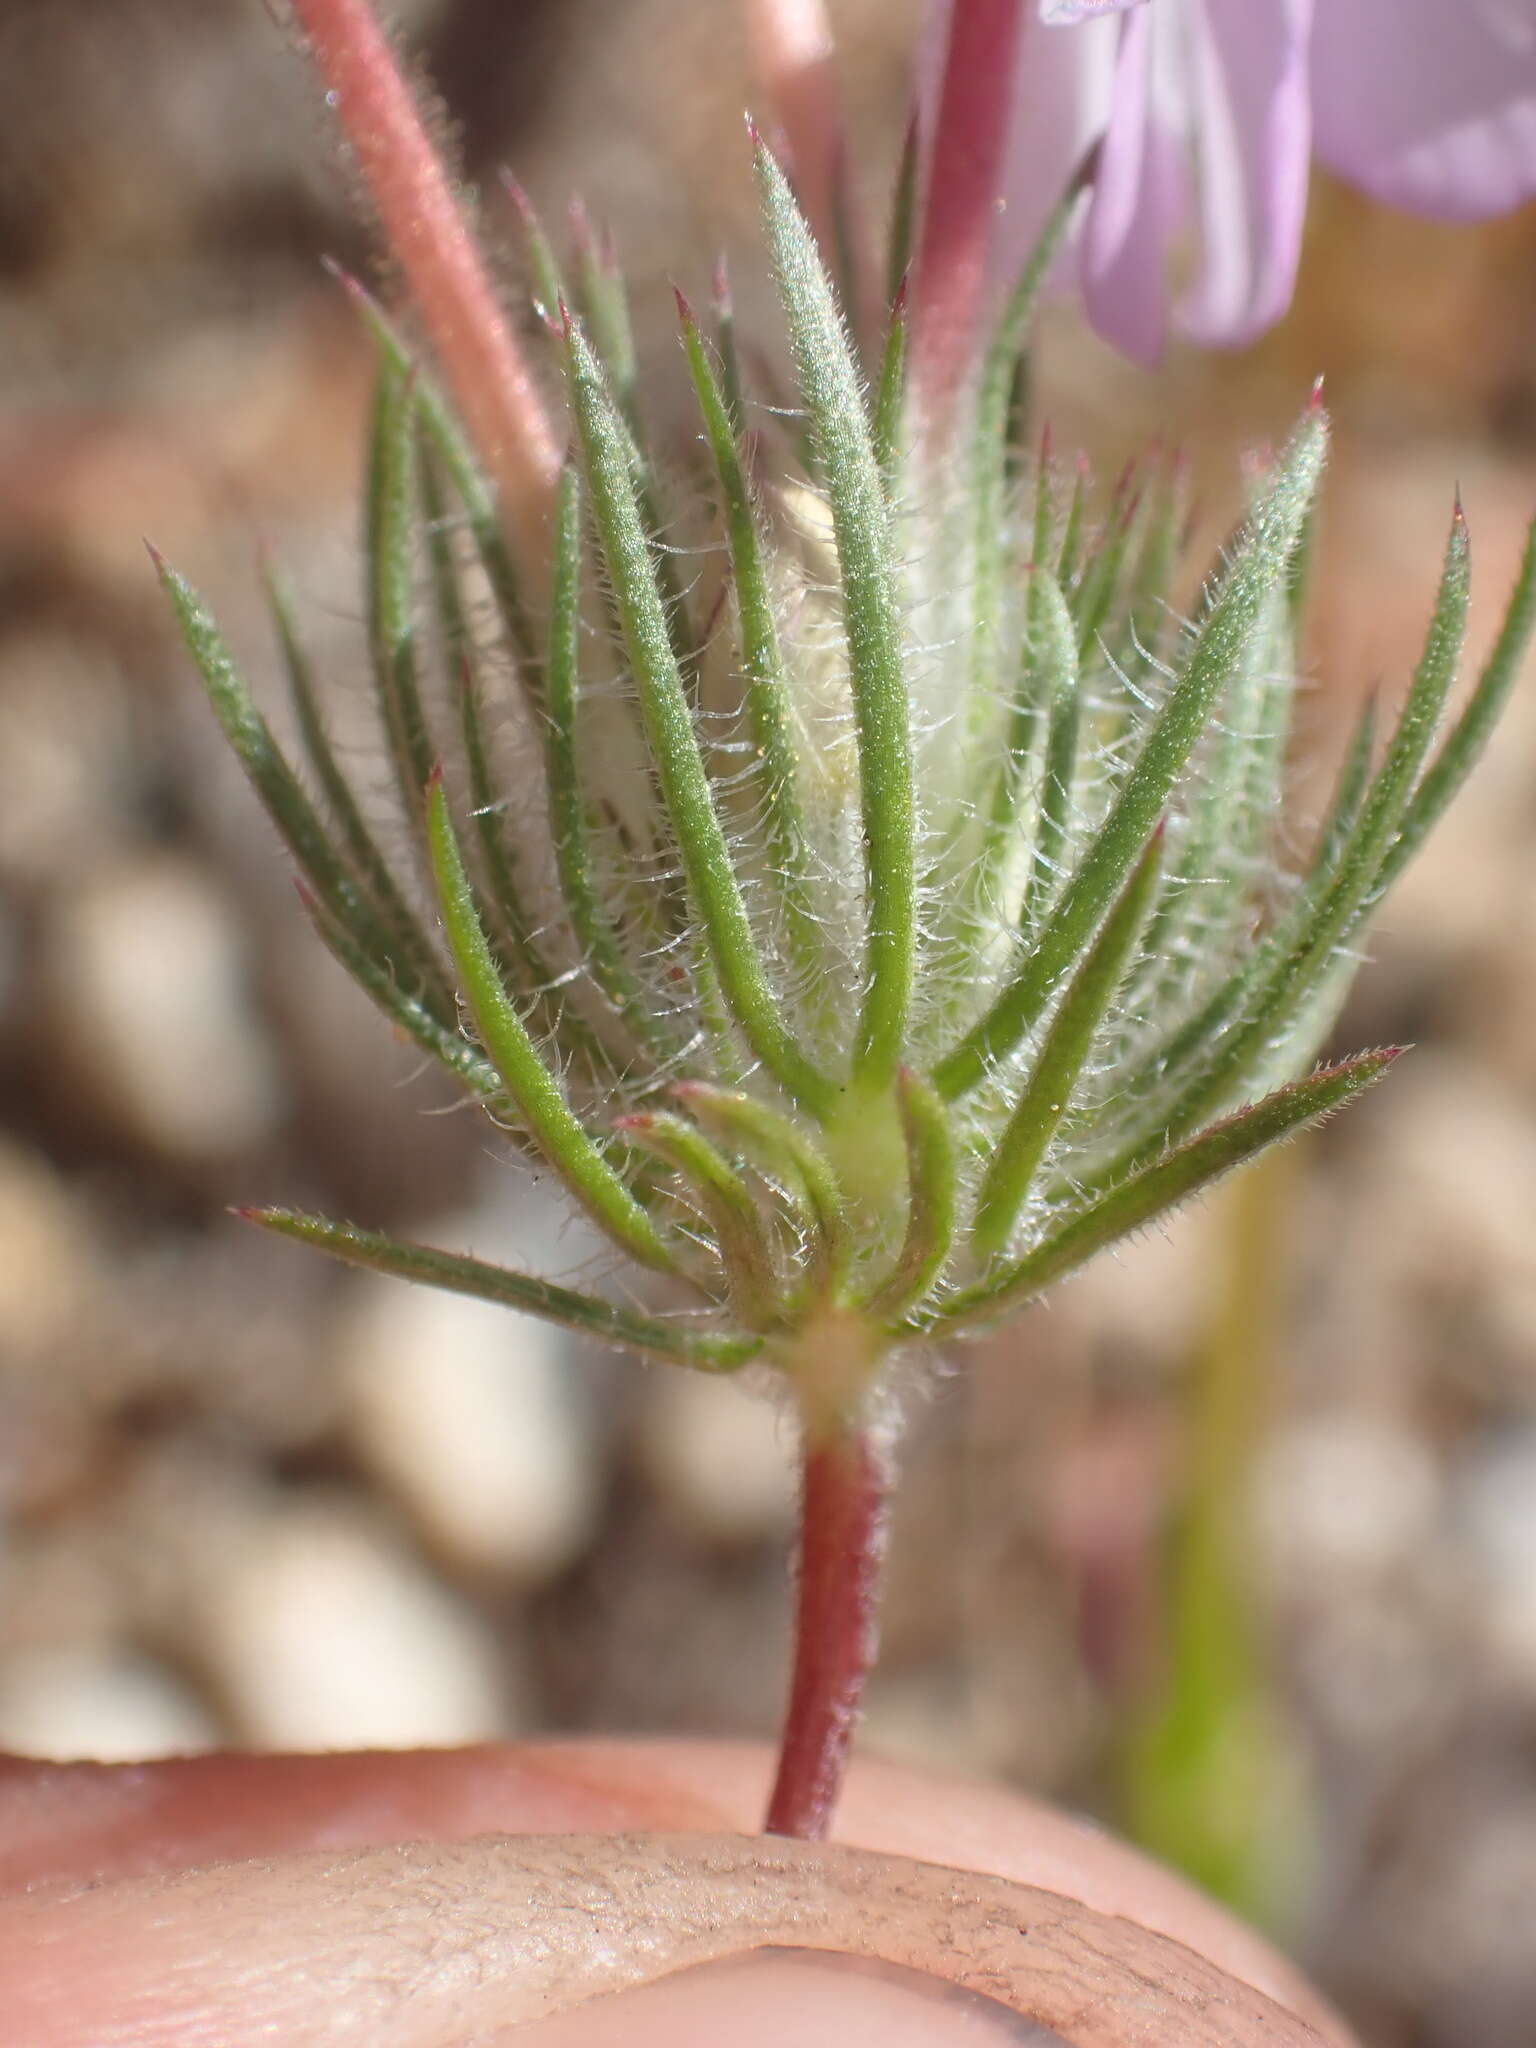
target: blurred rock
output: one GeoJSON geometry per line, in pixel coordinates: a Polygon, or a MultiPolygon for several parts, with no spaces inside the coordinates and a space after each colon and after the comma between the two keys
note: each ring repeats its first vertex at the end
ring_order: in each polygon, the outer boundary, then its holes
{"type": "Polygon", "coordinates": [[[50,934],[47,976],[59,1056],[68,1064],[72,1084],[104,1122],[176,1161],[198,1162],[248,1151],[271,1136],[285,1105],[273,1054],[251,1009],[242,950],[218,888],[189,861],[171,855],[141,855],[101,873],[59,907],[50,934]]]}
{"type": "Polygon", "coordinates": [[[1389,1781],[1444,1737],[1466,1705],[1471,1672],[1466,1663],[1447,1663],[1445,1615],[1411,1581],[1353,1590],[1314,1600],[1304,1626],[1294,1629],[1291,1655],[1297,1689],[1317,1730],[1359,1760],[1353,1792],[1359,1795],[1362,1776],[1373,1784],[1389,1781]]]}
{"type": "Polygon", "coordinates": [[[84,1212],[66,1184],[42,1156],[0,1139],[0,1367],[39,1357],[78,1325],[96,1275],[84,1212]]]}
{"type": "Polygon", "coordinates": [[[1124,1243],[1071,1279],[1070,1311],[1077,1327],[1092,1331],[1119,1373],[1160,1364],[1193,1343],[1209,1311],[1209,1278],[1214,1210],[1203,1205],[1192,1205],[1144,1235],[1124,1243]]]}
{"type": "Polygon", "coordinates": [[[121,672],[104,646],[63,631],[38,629],[10,634],[0,645],[0,692],[3,696],[5,745],[0,750],[0,888],[28,894],[65,889],[103,864],[132,829],[137,794],[133,735],[121,672]]]}
{"type": "Polygon", "coordinates": [[[1349,1583],[1381,1576],[1413,1551],[1432,1543],[1441,1499],[1440,1475],[1434,1458],[1419,1434],[1374,1415],[1339,1412],[1300,1417],[1279,1429],[1261,1451],[1256,1483],[1259,1522],[1270,1571],[1288,1594],[1334,1594],[1349,1583]]]}
{"type": "Polygon", "coordinates": [[[1536,1141],[1512,1094],[1497,1078],[1439,1053],[1417,1053],[1392,1080],[1391,1114],[1379,1116],[1368,1209],[1357,1213],[1356,1226],[1370,1240],[1366,1251],[1378,1286],[1404,1304],[1454,1304],[1471,1352],[1486,1353],[1491,1339],[1531,1387],[1536,1387],[1536,1240],[1529,1223],[1536,1214],[1536,1141]]]}
{"type": "Polygon", "coordinates": [[[145,1760],[205,1749],[217,1741],[217,1724],[196,1696],[163,1665],[129,1649],[54,1648],[16,1652],[0,1671],[0,1748],[17,1754],[59,1761],[123,1762],[145,1760]]]}
{"type": "Polygon", "coordinates": [[[1464,1545],[1472,1577],[1470,1592],[1482,1617],[1500,1677],[1529,1702],[1536,1703],[1536,1423],[1529,1422],[1483,1445],[1458,1476],[1456,1525],[1464,1545]]]}
{"type": "Polygon", "coordinates": [[[687,1371],[652,1370],[645,1380],[636,1441],[637,1455],[648,1480],[684,1524],[707,1544],[729,1547],[786,1540],[795,1525],[798,1496],[794,1429],[779,1404],[729,1381],[687,1371]]]}
{"type": "Polygon", "coordinates": [[[206,1666],[243,1740],[255,1746],[307,1750],[444,1746],[512,1733],[520,1717],[504,1676],[503,1647],[462,1601],[421,1566],[408,1547],[342,1498],[277,1505],[251,1521],[238,1545],[226,1545],[200,1581],[198,1623],[206,1666]]]}
{"type": "MultiPolygon", "coordinates": [[[[588,1545],[596,1528],[600,1489],[592,1445],[572,1387],[574,1343],[552,1327],[489,1303],[371,1275],[350,1281],[334,1335],[350,1434],[366,1463],[412,1516],[433,1548],[457,1565],[534,1586],[556,1575],[588,1545]]],[[[463,1217],[431,1223],[420,1235],[447,1246],[485,1238],[463,1217]]]]}

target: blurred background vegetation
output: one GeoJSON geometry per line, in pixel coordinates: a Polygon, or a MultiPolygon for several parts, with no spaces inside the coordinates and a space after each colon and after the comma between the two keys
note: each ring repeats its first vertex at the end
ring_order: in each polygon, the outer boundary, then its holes
{"type": "MultiPolygon", "coordinates": [[[[259,0],[3,0],[0,37],[0,1744],[46,1755],[137,1756],[211,1742],[312,1746],[441,1742],[553,1728],[771,1732],[782,1690],[791,1446],[776,1414],[732,1389],[620,1364],[489,1309],[341,1272],[238,1230],[224,1204],[279,1199],[545,1266],[578,1266],[591,1249],[399,1046],[313,943],[272,840],[215,736],[138,545],[146,532],[207,591],[258,681],[274,680],[254,561],[263,543],[288,567],[342,726],[363,707],[354,524],[369,357],[318,256],[370,261],[317,92],[259,0]]],[[[1337,1044],[1414,1040],[1419,1050],[1350,1117],[1065,1291],[917,1399],[869,1741],[890,1754],[1010,1779],[1125,1825],[1269,1919],[1380,2048],[1530,2048],[1536,1993],[1536,688],[1527,684],[1474,783],[1389,907],[1337,1044]]],[[[1352,704],[1399,688],[1415,655],[1455,480],[1471,518],[1485,643],[1536,497],[1536,216],[1454,232],[1397,218],[1319,184],[1296,310],[1247,356],[1176,356],[1153,378],[1113,361],[1059,309],[1041,347],[1038,407],[1107,477],[1148,437],[1189,451],[1207,543],[1239,502],[1240,452],[1277,434],[1321,370],[1338,420],[1309,662],[1315,747],[1295,766],[1303,822],[1352,704]]],[[[576,190],[615,230],[637,286],[643,356],[659,407],[685,417],[668,281],[699,289],[726,248],[746,328],[764,306],[739,110],[754,97],[734,8],[701,0],[398,0],[393,14],[436,88],[494,245],[514,243],[491,174],[510,162],[551,219],[576,190]]],[[[876,221],[903,122],[913,5],[834,4],[869,219],[876,221]]]]}

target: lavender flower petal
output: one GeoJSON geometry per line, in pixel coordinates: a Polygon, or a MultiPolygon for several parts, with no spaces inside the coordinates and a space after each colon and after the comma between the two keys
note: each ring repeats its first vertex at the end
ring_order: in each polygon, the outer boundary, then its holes
{"type": "Polygon", "coordinates": [[[1317,155],[1342,178],[1388,204],[1449,220],[1475,220],[1504,212],[1536,195],[1536,7],[1531,0],[1322,0],[1314,29],[1312,87],[1317,155]]]}
{"type": "MultiPolygon", "coordinates": [[[[992,253],[996,277],[1009,282],[1018,275],[1088,146],[1104,132],[1111,108],[1119,26],[1108,17],[1061,30],[1048,29],[1032,11],[1020,25],[1013,81],[1011,129],[1000,192],[1002,207],[992,253]]],[[[1058,280],[1067,284],[1075,279],[1075,259],[1068,254],[1058,272],[1058,280]]]]}
{"type": "Polygon", "coordinates": [[[1180,210],[1180,182],[1173,144],[1157,125],[1151,97],[1151,11],[1129,14],[1121,26],[1109,118],[1081,251],[1083,293],[1090,320],[1098,333],[1131,358],[1150,364],[1160,357],[1167,333],[1169,298],[1167,277],[1169,246],[1180,210]]]}
{"type": "Polygon", "coordinates": [[[1062,26],[1075,25],[1105,15],[1145,5],[1148,0],[1039,0],[1039,18],[1042,24],[1049,26],[1062,26]]]}
{"type": "MultiPolygon", "coordinates": [[[[1202,266],[1180,316],[1182,326],[1201,343],[1234,346],[1250,341],[1284,313],[1293,292],[1304,222],[1311,136],[1307,64],[1314,0],[1197,0],[1205,27],[1191,38],[1193,114],[1197,139],[1197,206],[1202,238],[1202,266]]],[[[1321,17],[1342,0],[1322,0],[1321,17]]]]}

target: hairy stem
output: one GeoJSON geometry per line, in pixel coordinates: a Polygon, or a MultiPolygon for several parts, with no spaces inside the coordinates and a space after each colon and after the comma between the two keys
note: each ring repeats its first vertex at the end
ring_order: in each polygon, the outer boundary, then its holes
{"type": "Polygon", "coordinates": [[[885,1550],[890,1473],[888,1455],[865,1428],[849,1424],[826,1435],[807,1434],[804,1453],[794,1666],[776,1777],[764,1825],[767,1833],[821,1840],[827,1835],[842,1784],[866,1679],[877,1645],[877,1605],[885,1550]]]}
{"type": "Polygon", "coordinates": [[[390,46],[367,0],[293,0],[295,12],[352,148],[389,247],[405,274],[417,309],[479,453],[499,489],[502,520],[523,564],[538,569],[547,555],[549,513],[559,468],[559,453],[542,400],[499,306],[467,221],[390,46]]]}
{"type": "Polygon", "coordinates": [[[944,68],[929,153],[914,302],[913,375],[929,432],[939,429],[957,388],[973,364],[983,311],[988,258],[1006,145],[1021,0],[957,0],[950,13],[944,68]]]}

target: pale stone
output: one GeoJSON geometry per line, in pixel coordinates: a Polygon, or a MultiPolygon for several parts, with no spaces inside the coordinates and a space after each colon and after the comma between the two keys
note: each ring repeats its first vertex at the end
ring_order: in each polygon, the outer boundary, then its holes
{"type": "Polygon", "coordinates": [[[256,1745],[302,1750],[447,1746],[507,1734],[513,1718],[500,1670],[501,1651],[490,1630],[396,1541],[364,1515],[336,1500],[281,1508],[254,1519],[239,1545],[226,1544],[198,1586],[197,1640],[244,1739],[256,1745]]]}
{"type": "Polygon", "coordinates": [[[1433,1542],[1442,1498],[1439,1470],[1428,1444],[1405,1427],[1364,1414],[1322,1413],[1289,1423],[1276,1431],[1261,1453],[1256,1482],[1258,1516],[1269,1564],[1282,1586],[1301,1590],[1334,1585],[1340,1577],[1380,1575],[1419,1547],[1433,1542]]]}
{"type": "Polygon", "coordinates": [[[93,1268],[84,1243],[84,1221],[64,1183],[41,1156],[0,1139],[0,1350],[14,1357],[39,1353],[62,1337],[89,1296],[93,1268]]]}
{"type": "MultiPolygon", "coordinates": [[[[562,1333],[493,1304],[370,1275],[353,1285],[336,1338],[350,1432],[368,1464],[409,1511],[434,1546],[460,1564],[510,1575],[525,1584],[543,1583],[568,1565],[592,1540],[598,1509],[597,1474],[569,1383],[573,1367],[562,1333]]],[[[433,1242],[456,1243],[452,1225],[431,1232],[433,1242]]]]}
{"type": "Polygon", "coordinates": [[[1525,1424],[1479,1454],[1461,1482],[1458,1519],[1487,1639],[1504,1678],[1514,1681],[1528,1698],[1536,1699],[1536,1424],[1525,1424]]]}
{"type": "Polygon", "coordinates": [[[730,1546],[785,1539],[795,1523],[798,1494],[794,1432],[778,1405],[731,1382],[686,1371],[658,1368],[648,1374],[636,1448],[651,1482],[680,1518],[709,1542],[730,1546]]]}
{"type": "Polygon", "coordinates": [[[150,856],[104,873],[62,906],[51,936],[49,977],[61,1046],[80,1086],[97,1108],[135,1136],[176,1157],[198,1159],[246,1150],[269,1136],[284,1104],[273,1055],[248,1003],[243,960],[229,905],[190,862],[169,856],[150,856]]]}
{"type": "Polygon", "coordinates": [[[56,1761],[128,1762],[203,1750],[217,1743],[219,1729],[203,1704],[163,1665],[128,1648],[48,1645],[14,1651],[0,1671],[0,1747],[15,1754],[56,1761]]]}
{"type": "Polygon", "coordinates": [[[134,798],[132,734],[121,676],[109,660],[92,656],[77,635],[38,630],[8,638],[4,652],[5,745],[0,751],[0,878],[23,889],[58,888],[111,858],[125,829],[134,798]]]}
{"type": "Polygon", "coordinates": [[[1419,1750],[1442,1735],[1460,1705],[1458,1686],[1449,1682],[1445,1662],[1444,1618],[1427,1599],[1413,1597],[1413,1588],[1395,1584],[1348,1590],[1329,1588],[1295,1640],[1296,1677],[1314,1715],[1359,1755],[1390,1770],[1408,1747],[1419,1750]]]}

